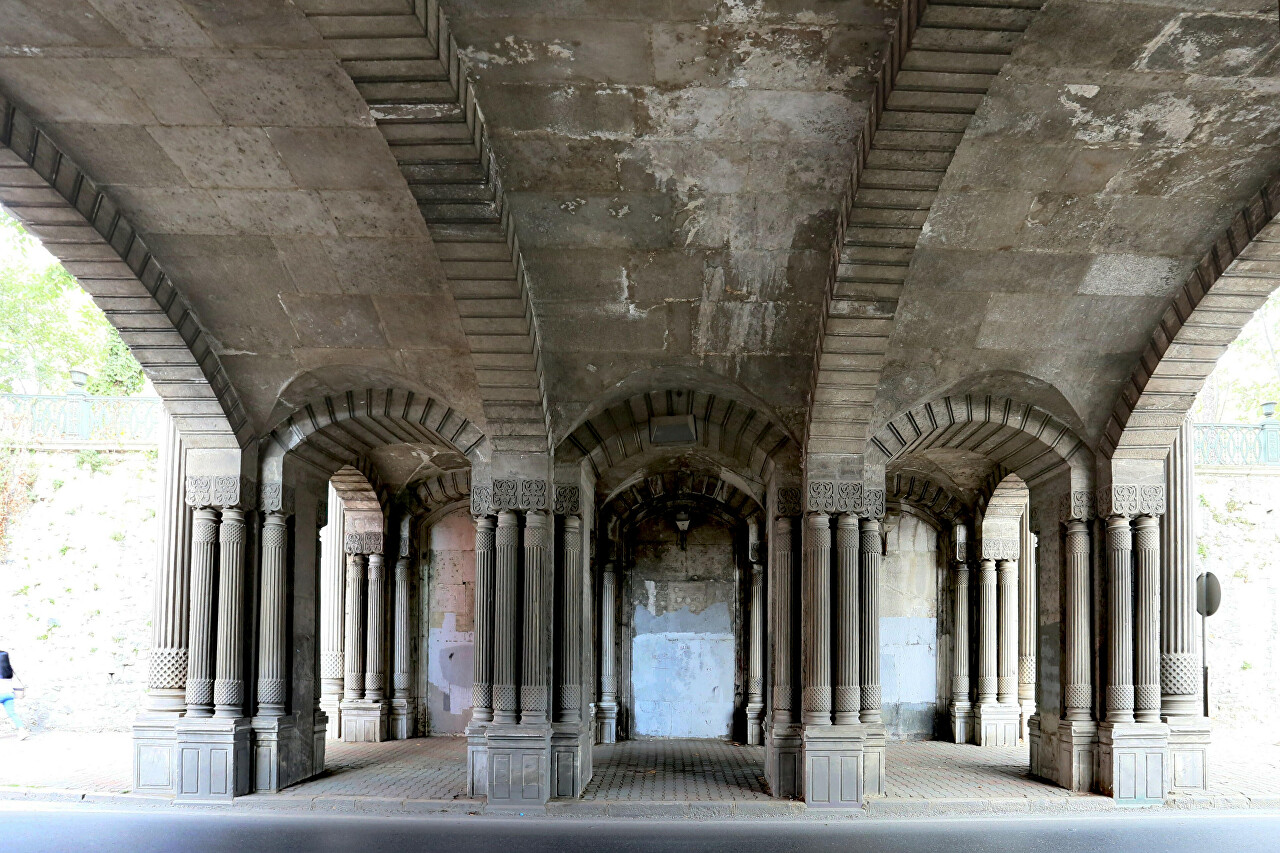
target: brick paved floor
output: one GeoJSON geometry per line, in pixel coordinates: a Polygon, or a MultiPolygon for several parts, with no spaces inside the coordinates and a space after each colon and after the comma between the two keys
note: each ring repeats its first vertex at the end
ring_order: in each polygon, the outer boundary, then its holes
{"type": "Polygon", "coordinates": [[[711,739],[684,740],[625,741],[616,744],[598,745],[593,752],[594,774],[584,793],[583,800],[664,801],[730,801],[771,799],[764,778],[764,747],[747,746],[711,739]]]}
{"type": "Polygon", "coordinates": [[[437,737],[394,741],[375,744],[350,744],[330,741],[326,745],[326,770],[322,776],[296,785],[282,792],[282,796],[299,797],[330,796],[370,796],[404,799],[452,800],[466,797],[466,739],[461,737],[437,737]]]}
{"type": "Polygon", "coordinates": [[[887,797],[892,798],[919,799],[990,797],[1068,797],[1068,791],[1032,778],[1029,772],[1029,750],[1025,748],[995,748],[940,742],[891,742],[887,746],[885,763],[886,767],[887,797]]]}

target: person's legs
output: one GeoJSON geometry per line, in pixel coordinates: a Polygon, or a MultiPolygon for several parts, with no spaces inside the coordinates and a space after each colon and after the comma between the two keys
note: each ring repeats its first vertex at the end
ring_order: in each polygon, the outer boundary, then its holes
{"type": "Polygon", "coordinates": [[[7,696],[0,700],[0,704],[2,704],[6,713],[15,727],[20,732],[24,732],[26,728],[24,723],[17,713],[13,696],[7,696]]]}

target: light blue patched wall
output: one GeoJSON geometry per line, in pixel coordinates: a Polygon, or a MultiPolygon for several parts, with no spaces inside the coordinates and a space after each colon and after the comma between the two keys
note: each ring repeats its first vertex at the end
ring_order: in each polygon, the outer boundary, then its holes
{"type": "Polygon", "coordinates": [[[889,736],[895,739],[924,739],[932,736],[937,702],[937,619],[930,617],[880,617],[882,709],[889,736]]]}
{"type": "Polygon", "coordinates": [[[725,737],[731,728],[734,705],[734,638],[727,604],[719,603],[700,613],[684,610],[666,613],[655,619],[644,608],[637,608],[636,617],[637,632],[633,640],[632,681],[634,696],[634,733],[643,737],[725,737]],[[659,630],[641,633],[640,627],[659,628],[663,622],[707,628],[703,631],[659,630]]]}

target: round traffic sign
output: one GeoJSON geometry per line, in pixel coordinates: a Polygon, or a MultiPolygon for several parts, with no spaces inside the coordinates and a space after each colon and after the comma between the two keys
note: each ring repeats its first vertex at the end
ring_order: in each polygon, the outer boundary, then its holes
{"type": "Polygon", "coordinates": [[[1196,586],[1196,607],[1199,614],[1205,617],[1215,615],[1221,603],[1221,586],[1215,575],[1211,572],[1204,572],[1197,577],[1196,586]]]}

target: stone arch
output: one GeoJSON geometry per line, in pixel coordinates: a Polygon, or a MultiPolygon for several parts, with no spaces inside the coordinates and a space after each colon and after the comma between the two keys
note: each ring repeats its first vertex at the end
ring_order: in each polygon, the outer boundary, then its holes
{"type": "Polygon", "coordinates": [[[184,436],[201,436],[202,443],[243,448],[252,440],[253,430],[245,411],[198,319],[141,237],[108,194],[52,141],[17,105],[0,92],[0,201],[69,271],[103,311],[145,371],[184,436]]]}
{"type": "Polygon", "coordinates": [[[1029,485],[1064,471],[1070,471],[1086,479],[1092,477],[1093,453],[1069,426],[1048,413],[1027,404],[1001,397],[964,395],[957,397],[945,397],[916,407],[893,418],[872,437],[867,456],[868,466],[880,466],[914,452],[939,447],[966,450],[981,454],[1006,471],[1016,473],[1029,485]]]}
{"type": "Polygon", "coordinates": [[[952,521],[964,514],[965,508],[961,500],[945,486],[915,472],[894,472],[886,477],[886,507],[890,510],[908,511],[922,519],[940,533],[948,532],[952,521]]]}
{"type": "Polygon", "coordinates": [[[1101,451],[1105,457],[1163,460],[1176,438],[1181,423],[1218,359],[1280,283],[1280,225],[1275,218],[1280,209],[1280,175],[1275,176],[1242,208],[1191,273],[1160,320],[1151,340],[1118,398],[1102,438],[1101,451]]]}
{"type": "Polygon", "coordinates": [[[607,519],[616,519],[620,530],[625,531],[644,519],[656,514],[666,513],[674,507],[686,504],[704,509],[731,526],[763,513],[763,509],[758,499],[714,472],[696,471],[669,471],[644,477],[638,477],[608,497],[604,503],[602,515],[607,519]]]}
{"type": "Polygon", "coordinates": [[[685,388],[675,388],[638,394],[597,412],[572,430],[561,443],[557,461],[571,463],[586,462],[596,477],[654,448],[666,447],[673,451],[701,448],[714,451],[732,460],[742,474],[766,483],[779,463],[798,466],[798,445],[782,425],[762,411],[729,397],[685,388]]]}

